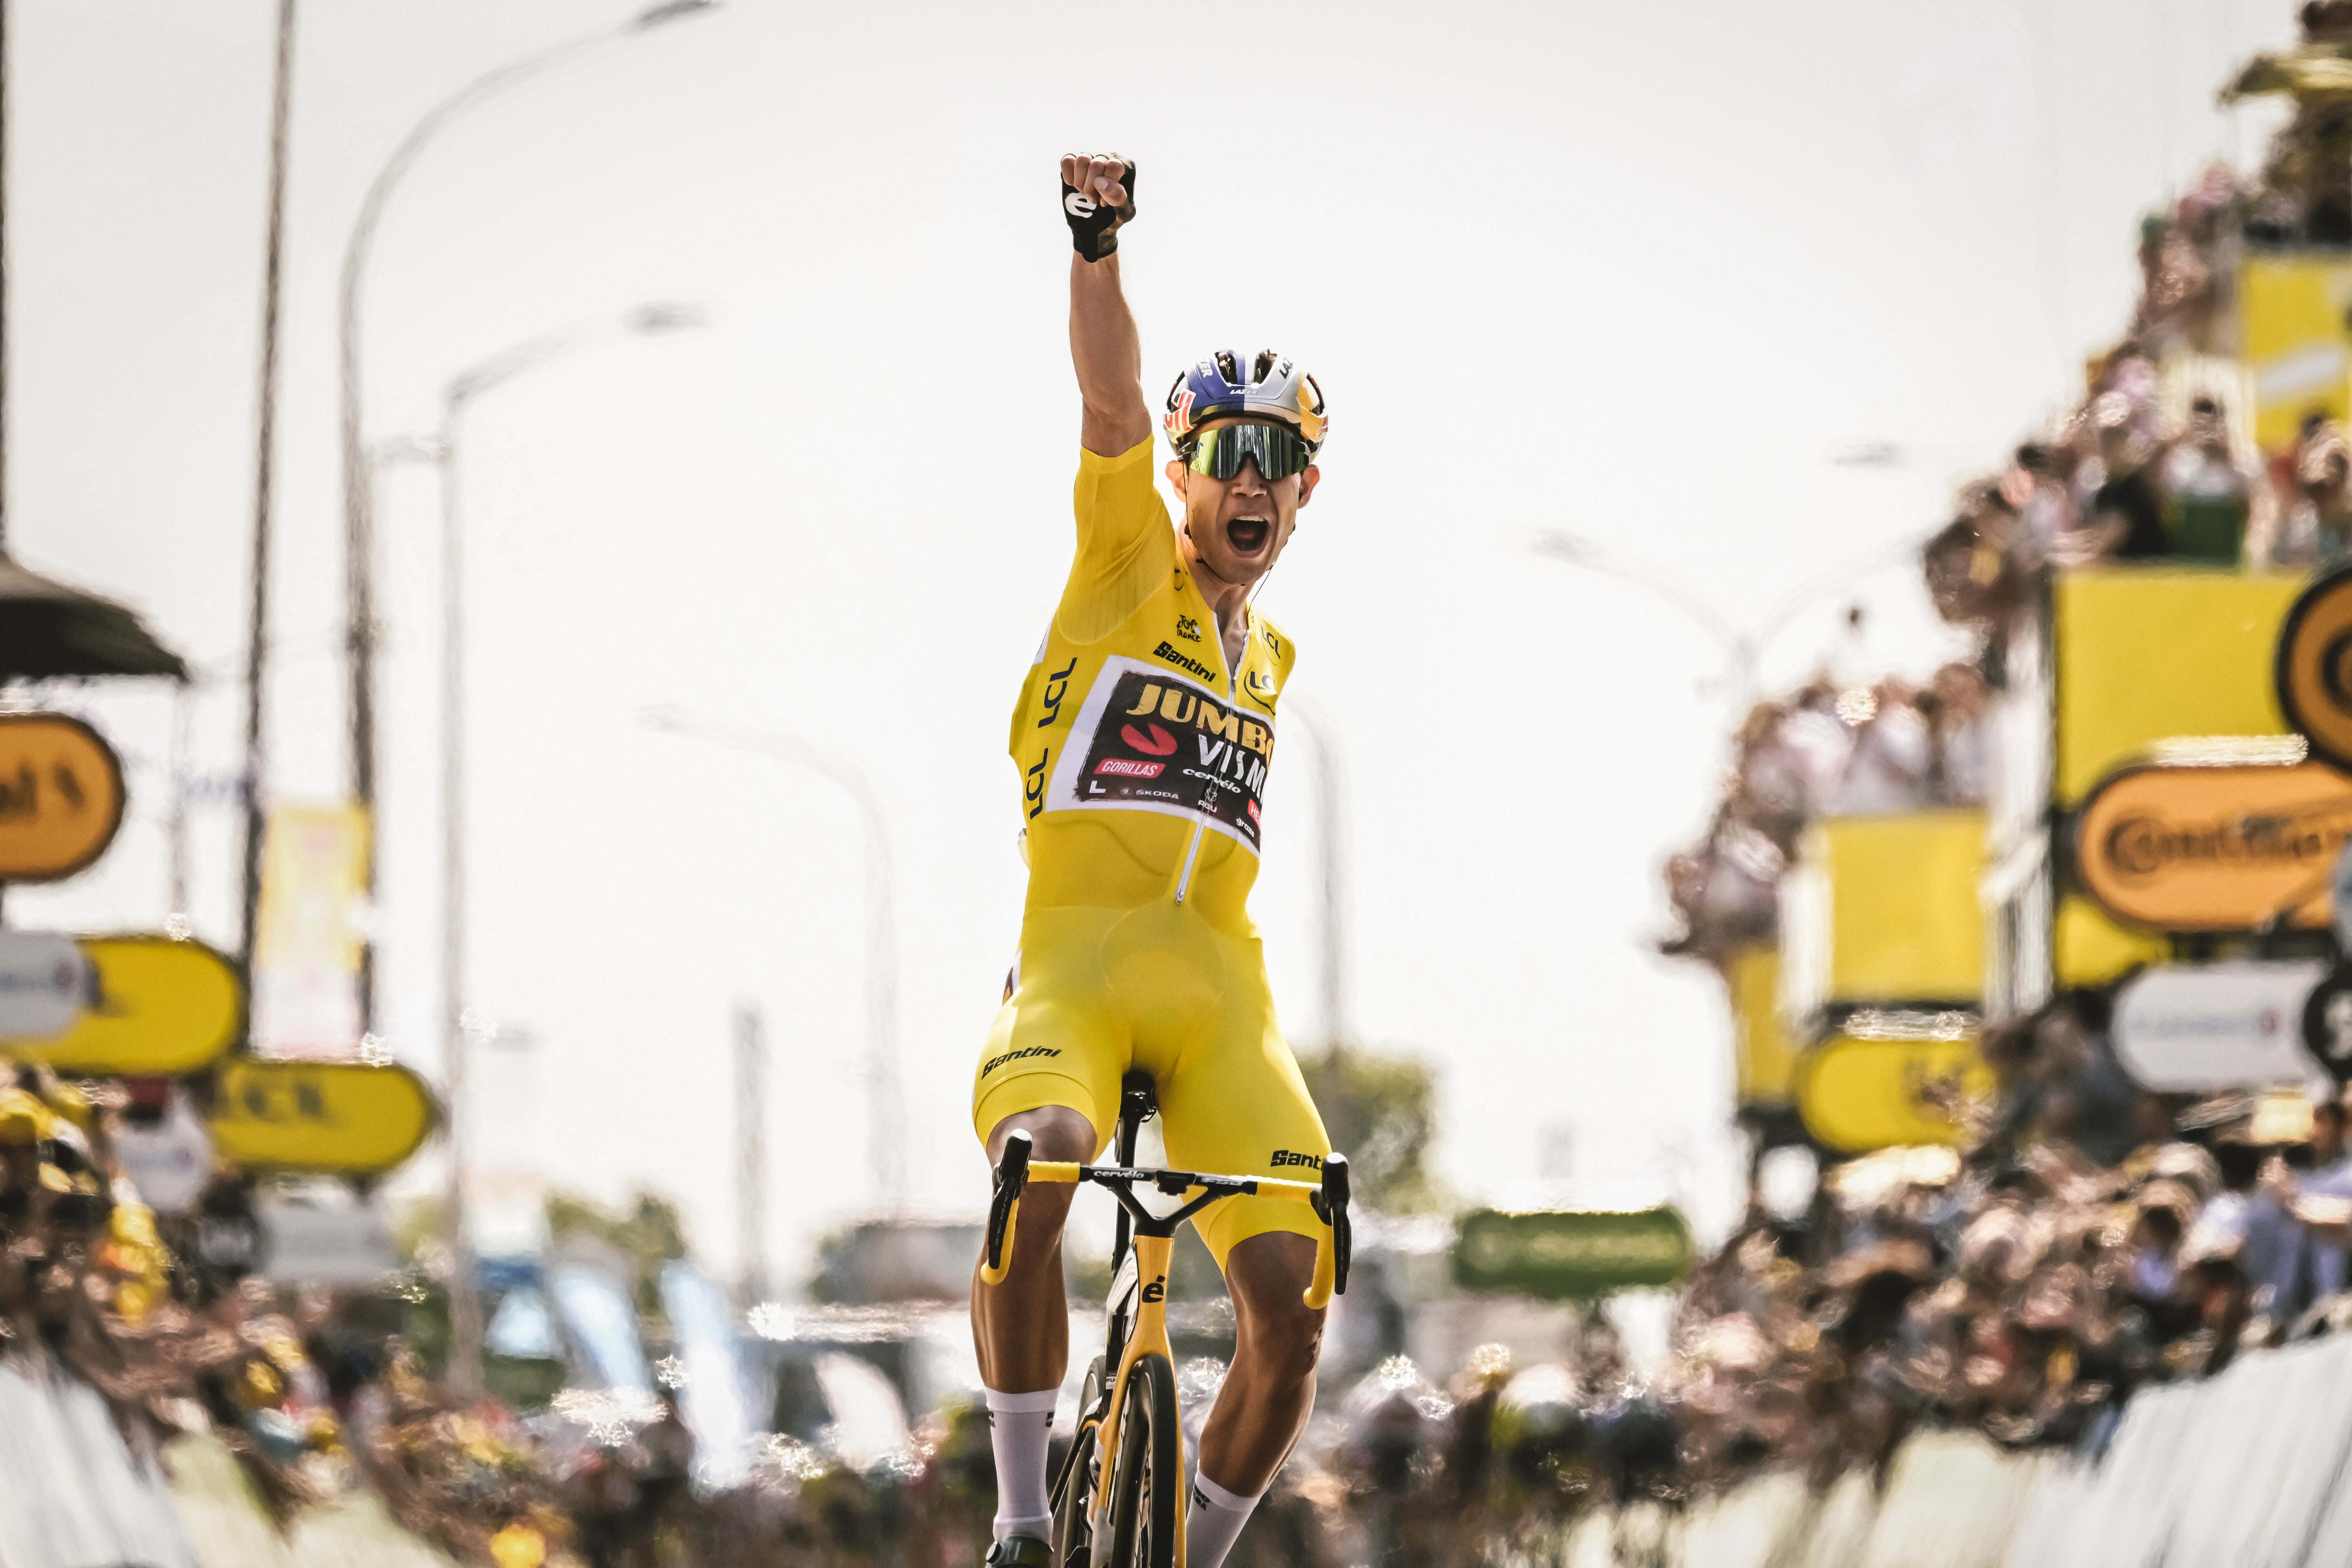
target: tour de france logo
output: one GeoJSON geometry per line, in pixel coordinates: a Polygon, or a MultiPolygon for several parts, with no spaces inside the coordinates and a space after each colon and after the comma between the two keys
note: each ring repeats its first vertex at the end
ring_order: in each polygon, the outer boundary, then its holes
{"type": "Polygon", "coordinates": [[[2352,771],[2352,568],[2347,568],[2314,583],[2293,605],[2281,630],[2274,671],[2278,700],[2291,726],[2306,737],[2314,755],[2339,768],[2352,771]]]}

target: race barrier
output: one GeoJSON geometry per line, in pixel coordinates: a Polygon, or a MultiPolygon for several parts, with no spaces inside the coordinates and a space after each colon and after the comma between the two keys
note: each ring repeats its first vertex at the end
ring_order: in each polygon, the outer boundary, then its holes
{"type": "Polygon", "coordinates": [[[1654,1563],[1662,1568],[2143,1568],[2158,1563],[2261,1568],[2317,1568],[2352,1563],[2352,1335],[2248,1355],[2213,1380],[2150,1388],[2131,1400],[2104,1455],[2095,1461],[2059,1450],[2007,1453],[1973,1432],[1916,1434],[1899,1449],[1882,1494],[1864,1473],[1851,1472],[1817,1496],[1793,1472],[1765,1476],[1673,1516],[1646,1504],[1587,1517],[1549,1564],[1654,1563]]]}

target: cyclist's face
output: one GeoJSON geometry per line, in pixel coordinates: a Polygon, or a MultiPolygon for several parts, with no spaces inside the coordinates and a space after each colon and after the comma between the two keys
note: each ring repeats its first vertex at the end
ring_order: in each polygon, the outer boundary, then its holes
{"type": "MultiPolygon", "coordinates": [[[[1319,470],[1311,465],[1299,474],[1268,483],[1253,460],[1246,460],[1232,479],[1222,480],[1196,472],[1181,460],[1171,460],[1166,469],[1172,486],[1183,501],[1185,528],[1203,565],[1226,583],[1249,585],[1270,570],[1295,529],[1297,510],[1307,503],[1319,479],[1319,470]]],[[[1216,419],[1202,428],[1213,428],[1239,421],[1216,419]]]]}

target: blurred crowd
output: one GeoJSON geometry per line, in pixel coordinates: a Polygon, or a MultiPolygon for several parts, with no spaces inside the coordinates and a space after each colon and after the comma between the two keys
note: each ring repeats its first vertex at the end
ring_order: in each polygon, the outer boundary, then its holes
{"type": "Polygon", "coordinates": [[[2091,366],[2084,400],[2016,447],[2004,468],[1963,487],[1954,518],[1925,548],[1928,589],[1947,620],[1982,626],[1993,638],[2044,566],[2168,560],[2227,567],[2326,569],[2352,557],[2352,444],[2342,423],[2316,410],[2302,417],[2292,439],[2265,453],[2252,440],[2251,384],[2231,358],[2242,322],[2232,308],[2239,265],[2252,252],[2340,247],[2352,240],[2352,113],[2343,86],[2352,69],[2352,3],[2315,0],[2300,11],[2302,37],[2294,47],[2256,56],[2222,91],[2225,103],[2258,97],[2284,97],[2292,108],[2258,172],[2246,177],[2216,164],[2167,211],[2146,219],[2139,247],[2140,293],[2126,336],[2091,366]]]}
{"type": "Polygon", "coordinates": [[[1808,824],[1817,818],[1898,813],[1982,804],[1986,783],[1985,681],[1973,665],[1953,662],[1920,687],[1892,677],[1843,692],[1826,678],[1810,682],[1786,699],[1759,702],[1735,736],[1733,763],[1719,805],[1701,844],[1669,859],[1665,872],[1669,900],[1684,929],[1663,945],[1666,952],[1721,961],[1736,950],[1778,940],[1778,885],[1808,824]]]}

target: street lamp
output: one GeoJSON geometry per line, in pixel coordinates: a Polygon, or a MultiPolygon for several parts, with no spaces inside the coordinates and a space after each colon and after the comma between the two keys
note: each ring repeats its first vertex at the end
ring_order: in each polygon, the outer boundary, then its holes
{"type": "Polygon", "coordinates": [[[1320,716],[1293,698],[1285,710],[1286,721],[1298,725],[1311,747],[1313,785],[1317,801],[1320,931],[1319,977],[1326,1050],[1338,1050],[1351,1042],[1352,1034],[1345,1015],[1346,951],[1344,920],[1345,868],[1340,761],[1330,731],[1320,716]]]}
{"type": "MultiPolygon", "coordinates": [[[[372,244],[391,195],[430,142],[453,123],[492,98],[604,46],[718,7],[719,0],[666,0],[625,21],[514,59],[480,75],[436,105],[414,125],[374,175],[345,243],[339,282],[340,424],[346,531],[347,653],[352,793],[357,805],[373,816],[376,789],[374,666],[377,635],[374,615],[373,478],[363,435],[361,300],[372,244]]],[[[363,1023],[373,1026],[373,960],[363,959],[362,980],[363,1023]]],[[[372,897],[375,887],[375,836],[370,832],[364,890],[372,897]]]]}
{"type": "Polygon", "coordinates": [[[643,710],[640,721],[649,728],[697,739],[813,771],[840,787],[856,804],[864,827],[866,932],[867,1089],[869,1106],[869,1163],[875,1187],[888,1212],[898,1214],[904,1202],[904,1112],[898,1070],[897,1031],[897,963],[891,846],[885,819],[868,779],[856,764],[794,735],[740,731],[667,704],[643,710]]]}
{"type": "Polygon", "coordinates": [[[562,357],[629,335],[655,334],[701,325],[705,317],[698,306],[658,303],[522,341],[464,370],[444,386],[440,426],[431,437],[393,445],[381,454],[385,460],[429,460],[438,472],[442,516],[442,963],[443,1019],[450,1167],[442,1220],[443,1240],[450,1266],[450,1344],[447,1371],[452,1387],[467,1394],[480,1390],[483,1327],[478,1299],[472,1289],[472,1256],[466,1237],[467,1088],[473,1023],[467,1002],[464,632],[461,438],[465,416],[483,396],[517,377],[562,357]]]}
{"type": "Polygon", "coordinates": [[[1751,629],[1736,626],[1706,602],[1685,590],[1668,575],[1641,563],[1612,557],[1597,542],[1567,531],[1550,530],[1539,534],[1532,547],[1536,553],[1641,587],[1677,611],[1717,640],[1724,650],[1738,705],[1743,710],[1759,695],[1759,663],[1762,652],[1800,613],[1823,598],[1850,587],[1855,580],[1916,552],[1928,535],[1909,535],[1885,548],[1856,558],[1798,587],[1777,602],[1759,625],[1751,629]]]}

